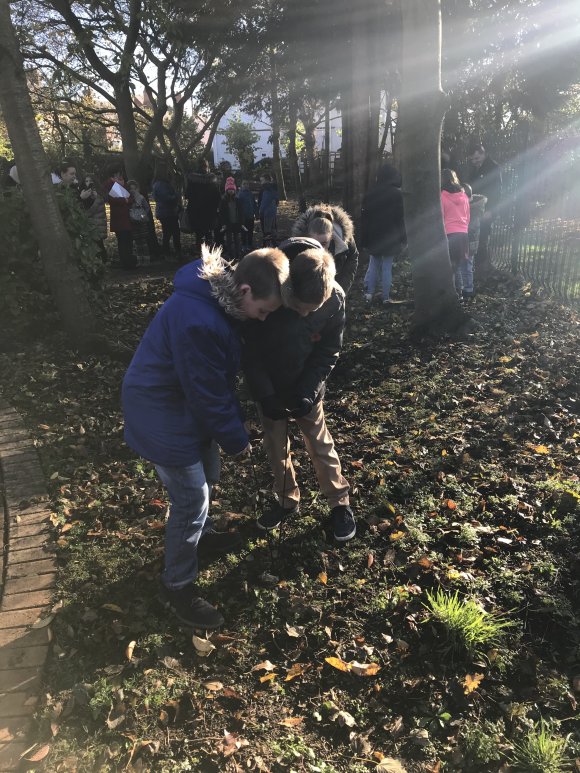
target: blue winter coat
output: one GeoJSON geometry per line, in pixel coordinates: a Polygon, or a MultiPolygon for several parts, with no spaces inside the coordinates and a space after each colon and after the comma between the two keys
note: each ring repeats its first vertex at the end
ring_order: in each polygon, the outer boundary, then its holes
{"type": "Polygon", "coordinates": [[[276,216],[279,199],[277,185],[274,183],[264,183],[261,188],[259,196],[259,214],[263,217],[272,217],[276,216]]]}
{"type": "Polygon", "coordinates": [[[241,346],[237,323],[226,314],[212,295],[209,282],[198,275],[202,261],[198,260],[181,268],[174,277],[174,292],[159,310],[143,336],[123,381],[122,398],[125,421],[125,440],[138,454],[156,464],[179,467],[188,466],[201,460],[200,450],[213,439],[229,454],[237,454],[247,446],[249,440],[243,424],[241,409],[235,395],[235,378],[240,364],[241,346]]]}
{"type": "Polygon", "coordinates": [[[241,189],[238,194],[238,200],[240,201],[244,217],[244,219],[249,220],[255,218],[258,214],[258,209],[256,201],[252,192],[247,189],[241,189]]]}
{"type": "Polygon", "coordinates": [[[152,190],[154,199],[156,203],[155,214],[159,220],[177,215],[179,202],[177,193],[169,181],[158,180],[154,182],[152,190]]]}

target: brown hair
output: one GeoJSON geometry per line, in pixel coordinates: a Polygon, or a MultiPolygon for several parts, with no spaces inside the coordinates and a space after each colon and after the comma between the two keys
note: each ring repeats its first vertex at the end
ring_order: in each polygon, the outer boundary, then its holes
{"type": "Polygon", "coordinates": [[[260,248],[246,255],[236,266],[234,270],[234,284],[239,287],[244,284],[249,285],[255,299],[265,300],[273,295],[281,297],[281,285],[288,281],[289,265],[287,257],[282,251],[276,248],[260,248]]]}
{"type": "Polygon", "coordinates": [[[308,304],[317,304],[321,305],[330,297],[336,273],[336,267],[333,257],[325,250],[321,248],[311,248],[297,255],[290,264],[290,283],[292,295],[297,301],[308,304]]]}

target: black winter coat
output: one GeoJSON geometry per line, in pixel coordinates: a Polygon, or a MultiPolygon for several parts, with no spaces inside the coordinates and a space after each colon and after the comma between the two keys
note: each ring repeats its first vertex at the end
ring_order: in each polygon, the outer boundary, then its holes
{"type": "Polygon", "coordinates": [[[403,196],[400,188],[394,181],[385,183],[379,180],[367,193],[363,199],[361,215],[361,237],[360,242],[373,256],[390,257],[398,256],[406,240],[403,206],[403,196]]]}
{"type": "Polygon", "coordinates": [[[243,341],[242,366],[247,385],[253,398],[257,401],[275,395],[290,404],[295,397],[306,398],[315,403],[324,397],[325,383],[336,363],[340,353],[345,322],[345,297],[342,288],[335,283],[331,297],[320,308],[304,317],[287,308],[281,308],[270,314],[264,322],[250,320],[243,324],[243,341]]]}
{"type": "Polygon", "coordinates": [[[187,208],[192,228],[195,231],[204,233],[214,228],[217,220],[217,213],[221,197],[216,177],[214,174],[191,173],[188,177],[186,190],[187,208]]]}

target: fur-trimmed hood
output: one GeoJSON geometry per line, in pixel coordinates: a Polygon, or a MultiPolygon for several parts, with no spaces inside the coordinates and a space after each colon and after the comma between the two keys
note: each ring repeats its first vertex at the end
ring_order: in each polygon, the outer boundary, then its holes
{"type": "Polygon", "coordinates": [[[202,243],[201,252],[201,266],[199,270],[199,277],[208,281],[211,289],[211,295],[215,298],[222,309],[231,317],[241,320],[245,319],[245,315],[241,312],[239,307],[241,296],[234,280],[233,265],[223,258],[220,247],[210,247],[202,243]]]}
{"type": "MultiPolygon", "coordinates": [[[[292,231],[292,236],[307,236],[309,223],[316,218],[330,215],[332,219],[335,238],[339,239],[345,243],[345,248],[354,238],[354,226],[351,218],[344,209],[336,205],[330,205],[322,203],[310,207],[302,214],[298,217],[293,226],[292,231]]],[[[337,249],[336,252],[342,252],[342,249],[337,249]]]]}

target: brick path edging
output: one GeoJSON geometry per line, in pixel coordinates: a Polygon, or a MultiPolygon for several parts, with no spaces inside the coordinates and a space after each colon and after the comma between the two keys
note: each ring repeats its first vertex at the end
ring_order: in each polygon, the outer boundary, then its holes
{"type": "Polygon", "coordinates": [[[0,397],[0,540],[2,558],[0,596],[0,772],[18,770],[21,766],[21,755],[34,741],[28,737],[32,716],[37,709],[43,668],[48,654],[51,637],[50,626],[32,628],[33,624],[47,616],[52,605],[52,592],[56,576],[56,561],[50,542],[50,513],[45,483],[36,448],[18,413],[0,397]]]}

